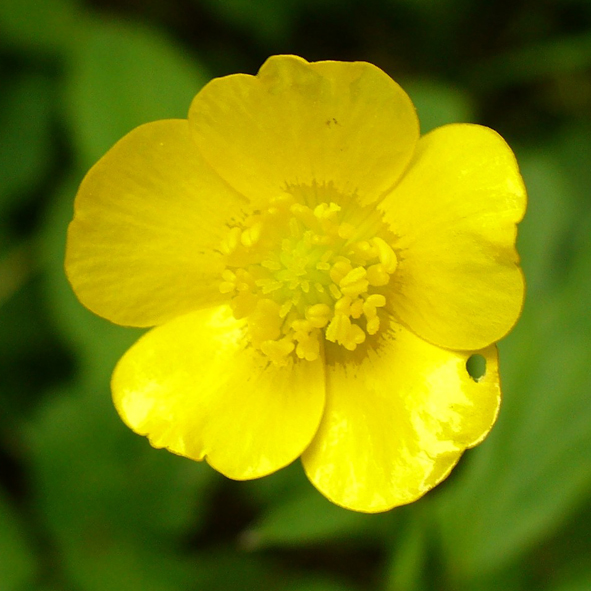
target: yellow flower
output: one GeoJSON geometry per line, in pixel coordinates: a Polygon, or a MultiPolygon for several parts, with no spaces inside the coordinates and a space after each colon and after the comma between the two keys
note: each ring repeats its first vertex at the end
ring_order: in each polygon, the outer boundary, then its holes
{"type": "Polygon", "coordinates": [[[238,74],[210,81],[193,100],[187,120],[161,120],[137,128],[122,139],[91,169],[79,188],[65,256],[68,277],[81,302],[97,314],[123,326],[154,327],[123,356],[113,373],[112,388],[116,409],[132,430],[149,437],[151,444],[199,461],[205,459],[217,470],[233,479],[254,479],[280,469],[300,456],[310,481],[333,502],[358,511],[379,512],[415,500],[446,477],[464,450],[485,438],[497,415],[500,393],[495,343],[511,329],[520,314],[525,286],[515,247],[516,225],[524,214],[526,194],[513,153],[500,136],[488,128],[465,124],[447,125],[419,138],[418,120],[409,97],[379,68],[366,63],[308,62],[294,56],[271,57],[256,76],[238,74]],[[469,376],[465,362],[476,352],[486,360],[486,374],[478,381],[469,376]]]}

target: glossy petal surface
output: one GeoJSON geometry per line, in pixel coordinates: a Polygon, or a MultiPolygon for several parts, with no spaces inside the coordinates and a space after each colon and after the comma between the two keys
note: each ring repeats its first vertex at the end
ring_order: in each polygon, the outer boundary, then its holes
{"type": "Polygon", "coordinates": [[[402,326],[392,323],[378,350],[370,352],[356,364],[336,350],[332,359],[327,356],[327,397],[325,413],[318,433],[302,459],[309,478],[319,490],[335,503],[357,511],[377,512],[416,500],[442,480],[456,463],[464,449],[478,443],[490,429],[497,415],[500,398],[496,347],[492,347],[480,352],[487,362],[486,374],[477,383],[467,374],[466,365],[469,354],[446,351],[421,340],[402,326]]]}
{"type": "Polygon", "coordinates": [[[437,129],[420,139],[414,159],[401,182],[380,206],[385,212],[384,217],[397,237],[395,247],[399,260],[390,308],[413,332],[433,343],[449,349],[475,350],[482,348],[500,339],[512,328],[521,311],[524,292],[524,281],[515,247],[516,225],[523,217],[526,203],[525,189],[513,153],[497,133],[487,128],[474,125],[451,125],[437,129]]]}
{"type": "Polygon", "coordinates": [[[266,61],[256,77],[240,74],[213,80],[195,97],[188,116],[194,138],[206,160],[231,185],[256,203],[271,198],[292,187],[329,185],[339,193],[346,196],[356,193],[361,202],[373,202],[394,185],[411,158],[418,136],[418,122],[412,103],[404,91],[380,69],[368,63],[319,62],[311,64],[292,56],[275,56],[266,61]]]}
{"type": "Polygon", "coordinates": [[[152,444],[196,460],[206,459],[216,469],[227,476],[236,479],[256,478],[275,471],[296,459],[314,436],[322,414],[324,402],[324,361],[292,363],[280,368],[251,347],[245,348],[244,322],[235,320],[227,306],[195,312],[153,329],[141,338],[121,359],[113,375],[112,388],[115,405],[124,421],[137,433],[148,436],[152,444]]]}
{"type": "Polygon", "coordinates": [[[75,202],[75,215],[69,229],[66,259],[66,271],[78,298],[92,311],[116,323],[134,326],[151,326],[198,308],[223,301],[218,287],[222,264],[220,254],[214,250],[227,232],[226,222],[231,214],[239,215],[244,200],[225,184],[203,161],[189,135],[187,120],[167,120],[144,125],[134,130],[117,143],[89,172],[82,183],[75,202]]]}

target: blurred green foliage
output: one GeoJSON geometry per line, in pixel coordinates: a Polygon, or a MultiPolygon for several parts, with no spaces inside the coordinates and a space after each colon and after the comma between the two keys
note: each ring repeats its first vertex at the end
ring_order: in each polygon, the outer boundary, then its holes
{"type": "Polygon", "coordinates": [[[128,1],[4,0],[0,4],[0,590],[5,591],[174,591],[178,590],[379,591],[586,591],[591,588],[591,240],[591,4],[586,0],[436,0],[288,0],[153,0],[148,3],[128,1]],[[364,59],[380,65],[406,88],[417,105],[424,131],[451,121],[475,121],[498,129],[516,150],[530,195],[529,212],[521,227],[519,242],[529,292],[520,325],[500,344],[504,393],[502,413],[489,439],[468,454],[447,481],[416,504],[381,515],[354,514],[332,505],[309,485],[297,463],[263,480],[243,483],[228,482],[206,466],[154,449],[123,426],[111,405],[108,378],[117,359],[140,333],[108,324],[81,307],[63,276],[64,241],[76,188],[86,170],[121,136],[144,121],[185,116],[192,97],[211,76],[240,71],[253,73],[270,53],[296,53],[310,59],[364,59]]]}

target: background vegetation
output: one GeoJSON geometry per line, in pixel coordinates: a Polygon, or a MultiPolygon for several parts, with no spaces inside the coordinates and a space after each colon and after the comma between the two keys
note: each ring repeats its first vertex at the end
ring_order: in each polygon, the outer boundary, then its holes
{"type": "Polygon", "coordinates": [[[0,590],[5,591],[241,591],[422,591],[588,591],[591,587],[591,321],[589,291],[591,287],[591,2],[587,0],[185,0],[1,0],[0,5],[0,590]],[[121,136],[143,121],[185,116],[194,93],[211,77],[237,72],[255,73],[267,55],[292,52],[310,59],[368,60],[382,67],[409,91],[418,108],[424,130],[452,121],[476,121],[501,131],[517,153],[530,194],[529,212],[521,227],[520,248],[528,281],[528,296],[521,323],[501,345],[504,404],[498,424],[483,445],[467,453],[449,480],[417,503],[380,515],[354,514],[331,505],[308,484],[298,463],[266,479],[242,484],[226,480],[205,466],[156,450],[124,427],[111,405],[108,382],[114,363],[139,334],[102,321],[82,308],[69,289],[62,270],[65,233],[76,189],[86,170],[121,136]]]}

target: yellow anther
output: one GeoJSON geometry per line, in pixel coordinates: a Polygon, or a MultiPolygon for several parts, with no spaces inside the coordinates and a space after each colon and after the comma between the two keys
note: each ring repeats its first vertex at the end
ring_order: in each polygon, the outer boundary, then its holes
{"type": "Polygon", "coordinates": [[[356,267],[340,280],[339,285],[341,292],[346,295],[355,296],[365,292],[368,287],[368,282],[366,278],[367,272],[364,267],[356,267]]]}
{"type": "Polygon", "coordinates": [[[336,204],[331,202],[330,204],[324,203],[319,204],[314,210],[314,215],[319,219],[331,219],[342,209],[336,204]]]}
{"type": "Polygon", "coordinates": [[[270,279],[264,282],[261,286],[261,292],[265,294],[272,293],[282,288],[284,284],[279,281],[273,281],[270,279]]]}
{"type": "Polygon", "coordinates": [[[329,263],[322,261],[321,261],[316,264],[316,268],[317,270],[326,271],[330,270],[331,266],[329,263]]]}
{"type": "Polygon", "coordinates": [[[227,269],[223,271],[222,276],[223,279],[228,282],[235,282],[236,276],[236,274],[231,271],[232,270],[227,269]]]}
{"type": "Polygon", "coordinates": [[[366,275],[366,269],[360,266],[348,272],[346,276],[342,278],[340,282],[339,282],[341,286],[350,284],[355,283],[360,280],[365,279],[366,275]]]}
{"type": "Polygon", "coordinates": [[[363,313],[366,317],[368,320],[373,317],[377,315],[377,308],[367,301],[363,303],[363,313]]]}
{"type": "Polygon", "coordinates": [[[232,299],[230,303],[235,319],[241,319],[250,315],[255,309],[259,298],[250,292],[242,292],[232,299]]]}
{"type": "Polygon", "coordinates": [[[358,298],[352,302],[350,309],[350,314],[352,318],[356,319],[360,318],[363,313],[363,309],[364,304],[363,300],[362,300],[358,298]]]}
{"type": "Polygon", "coordinates": [[[334,283],[339,284],[342,279],[352,270],[352,266],[350,262],[346,259],[342,259],[335,262],[332,266],[329,275],[334,283]]]}
{"type": "Polygon", "coordinates": [[[385,273],[392,274],[396,270],[397,264],[397,258],[393,250],[383,239],[378,237],[374,237],[372,241],[378,250],[378,256],[380,261],[384,267],[385,273]]]}
{"type": "Polygon", "coordinates": [[[258,301],[254,310],[248,317],[248,322],[250,330],[251,342],[256,348],[260,348],[260,344],[264,341],[269,340],[275,340],[280,337],[282,320],[279,315],[280,307],[277,303],[272,300],[265,298],[258,301]]]}
{"type": "Polygon", "coordinates": [[[293,342],[285,338],[278,340],[270,340],[264,341],[261,345],[261,351],[271,359],[278,365],[282,366],[287,363],[288,355],[294,350],[295,346],[293,342]]]}
{"type": "Polygon", "coordinates": [[[328,323],[332,315],[332,311],[328,305],[324,304],[316,304],[307,308],[305,314],[306,318],[313,327],[320,328],[324,328],[328,323]]]}
{"type": "Polygon", "coordinates": [[[342,294],[338,288],[333,282],[329,286],[329,291],[333,298],[336,300],[340,299],[342,296],[342,294]]]}
{"type": "Polygon", "coordinates": [[[261,234],[262,226],[262,222],[258,222],[241,232],[240,240],[243,246],[249,248],[255,245],[259,241],[261,234]]]}
{"type": "Polygon", "coordinates": [[[237,282],[235,287],[237,291],[241,292],[250,291],[251,287],[249,283],[242,281],[238,283],[237,282]]]}
{"type": "Polygon", "coordinates": [[[348,296],[344,296],[337,301],[334,306],[335,312],[339,312],[349,316],[350,312],[351,298],[348,296]]]}
{"type": "Polygon", "coordinates": [[[366,335],[364,331],[356,324],[352,324],[349,329],[348,333],[345,340],[341,343],[346,349],[351,351],[355,350],[357,346],[365,341],[366,335]]]}
{"type": "Polygon", "coordinates": [[[367,241],[359,241],[352,246],[352,253],[357,255],[361,257],[364,261],[368,261],[372,259],[377,257],[378,253],[377,248],[367,241]]]}
{"type": "Polygon", "coordinates": [[[241,232],[240,228],[234,227],[230,229],[225,240],[222,242],[221,247],[222,251],[226,254],[230,254],[235,251],[240,242],[241,232]]]}
{"type": "Polygon", "coordinates": [[[319,358],[320,346],[318,335],[315,332],[301,339],[298,339],[298,343],[296,347],[296,355],[301,359],[305,359],[308,361],[313,361],[319,358]]]}
{"type": "Polygon", "coordinates": [[[325,337],[332,342],[337,342],[342,345],[347,339],[351,325],[350,317],[340,312],[335,314],[326,330],[325,337]]]}
{"type": "Polygon", "coordinates": [[[219,284],[219,291],[223,294],[230,293],[234,291],[235,289],[235,283],[226,281],[219,284]]]}
{"type": "Polygon", "coordinates": [[[377,308],[386,306],[386,299],[384,295],[380,294],[373,294],[369,296],[368,296],[365,301],[369,304],[377,308]]]}
{"type": "Polygon", "coordinates": [[[379,329],[380,324],[380,320],[378,316],[377,315],[367,320],[366,328],[366,332],[370,335],[373,335],[377,333],[379,329]]]}
{"type": "Polygon", "coordinates": [[[291,328],[297,333],[307,334],[313,329],[312,324],[308,320],[304,319],[296,319],[291,324],[291,328]]]}
{"type": "Polygon", "coordinates": [[[382,286],[387,285],[390,279],[390,275],[385,271],[384,267],[381,263],[377,263],[379,264],[371,265],[367,270],[367,280],[371,286],[382,286]]]}

